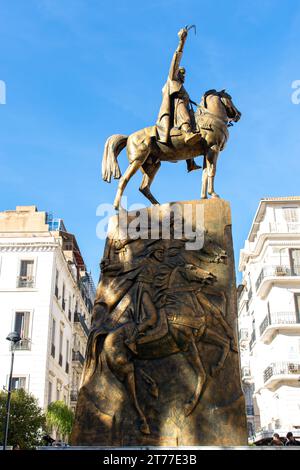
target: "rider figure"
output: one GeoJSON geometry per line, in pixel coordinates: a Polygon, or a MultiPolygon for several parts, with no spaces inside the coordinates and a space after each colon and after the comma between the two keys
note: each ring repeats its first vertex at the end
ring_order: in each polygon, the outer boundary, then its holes
{"type": "MultiPolygon", "coordinates": [[[[188,28],[183,28],[178,32],[179,39],[179,43],[172,60],[167,81],[162,90],[163,95],[162,102],[158,117],[156,124],[158,135],[158,140],[163,143],[167,143],[169,140],[171,127],[175,127],[181,130],[183,134],[185,143],[190,145],[199,138],[199,134],[194,132],[193,127],[193,112],[191,108],[191,101],[189,96],[183,85],[185,78],[185,70],[180,64],[184,46],[188,32],[188,28]]],[[[195,170],[201,168],[195,163],[194,159],[187,159],[187,167],[188,171],[195,170]]]]}
{"type": "Polygon", "coordinates": [[[160,247],[155,247],[151,249],[148,257],[143,262],[143,267],[136,280],[136,285],[134,298],[133,300],[135,313],[134,315],[137,326],[130,337],[125,340],[125,344],[136,354],[137,353],[136,344],[137,340],[141,337],[147,335],[149,330],[153,330],[157,325],[159,317],[157,310],[154,304],[155,293],[153,290],[153,282],[156,277],[162,261],[164,257],[164,250],[160,247]]]}

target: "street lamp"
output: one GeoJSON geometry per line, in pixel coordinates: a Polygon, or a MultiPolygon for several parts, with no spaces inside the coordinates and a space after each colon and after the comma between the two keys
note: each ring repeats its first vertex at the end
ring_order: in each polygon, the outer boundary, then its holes
{"type": "Polygon", "coordinates": [[[11,360],[11,366],[9,379],[8,392],[6,408],[6,415],[4,431],[4,435],[3,450],[6,450],[8,434],[9,420],[10,410],[11,394],[12,378],[13,370],[14,358],[14,354],[16,347],[17,343],[20,342],[21,338],[19,334],[18,333],[14,331],[8,335],[6,339],[12,343],[11,346],[11,353],[12,351],[11,360]]]}

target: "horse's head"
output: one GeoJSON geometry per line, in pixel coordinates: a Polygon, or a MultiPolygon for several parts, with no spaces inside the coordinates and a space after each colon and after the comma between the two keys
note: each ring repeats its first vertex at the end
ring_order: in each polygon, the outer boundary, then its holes
{"type": "Polygon", "coordinates": [[[237,109],[232,100],[232,97],[224,90],[223,90],[218,93],[222,103],[225,107],[227,114],[228,117],[230,121],[238,122],[240,120],[241,116],[241,112],[237,109]]]}
{"type": "Polygon", "coordinates": [[[210,97],[214,97],[218,98],[219,102],[224,106],[226,113],[228,121],[231,121],[238,122],[241,117],[241,112],[237,109],[232,100],[232,98],[225,90],[217,91],[213,89],[208,91],[203,95],[201,103],[202,106],[209,109],[209,99],[210,97]]]}
{"type": "Polygon", "coordinates": [[[195,281],[193,282],[198,282],[203,285],[212,285],[216,280],[217,279],[215,275],[193,264],[186,264],[181,270],[182,273],[185,278],[190,282],[195,281]]]}

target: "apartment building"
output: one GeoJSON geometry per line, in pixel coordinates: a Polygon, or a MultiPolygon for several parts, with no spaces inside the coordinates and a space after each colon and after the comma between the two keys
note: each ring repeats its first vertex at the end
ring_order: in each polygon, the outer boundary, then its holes
{"type": "Polygon", "coordinates": [[[299,437],[300,429],[300,197],[280,197],[261,199],[248,236],[240,255],[239,266],[243,279],[238,289],[238,310],[239,338],[242,378],[247,407],[249,434],[255,435],[255,440],[259,441],[271,436],[275,431],[284,436],[289,430],[299,437]]]}
{"type": "Polygon", "coordinates": [[[0,354],[0,387],[7,387],[10,368],[10,344],[5,337],[12,331],[17,331],[22,339],[16,349],[12,386],[14,390],[21,387],[38,398],[40,406],[46,409],[49,403],[56,400],[63,400],[70,406],[75,407],[78,387],[83,366],[86,345],[95,293],[95,289],[91,275],[87,270],[75,236],[67,231],[62,219],[54,219],[50,214],[38,211],[35,206],[19,206],[14,210],[0,212],[0,295],[1,317],[0,354]]]}

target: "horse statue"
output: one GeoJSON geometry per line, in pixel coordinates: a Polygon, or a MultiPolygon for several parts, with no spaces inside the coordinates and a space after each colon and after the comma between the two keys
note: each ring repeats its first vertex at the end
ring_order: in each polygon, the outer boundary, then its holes
{"type": "MultiPolygon", "coordinates": [[[[192,413],[200,398],[207,380],[207,374],[202,362],[197,345],[201,341],[220,347],[222,352],[217,364],[212,364],[210,371],[212,376],[219,372],[222,368],[230,350],[237,351],[233,332],[223,316],[221,310],[208,299],[204,291],[215,283],[216,277],[211,273],[191,263],[178,263],[176,256],[171,263],[167,261],[162,264],[160,272],[154,281],[160,321],[159,327],[163,333],[155,340],[143,336],[137,340],[137,349],[134,354],[128,347],[128,340],[132,335],[136,327],[136,321],[126,309],[122,316],[118,315],[116,324],[111,323],[109,328],[102,323],[91,330],[87,348],[87,362],[86,367],[90,368],[92,360],[94,364],[94,374],[98,367],[102,370],[104,358],[110,370],[119,381],[125,385],[127,392],[140,420],[139,430],[144,434],[150,434],[151,432],[147,419],[138,400],[136,391],[135,364],[135,359],[146,359],[151,360],[166,357],[181,352],[194,371],[197,381],[194,393],[184,404],[183,409],[186,416],[192,413]]],[[[142,370],[140,374],[150,388],[150,392],[154,397],[158,398],[158,388],[152,377],[142,370]]]]}
{"type": "Polygon", "coordinates": [[[218,156],[225,146],[229,136],[228,127],[234,122],[238,122],[241,116],[240,112],[233,103],[231,96],[223,90],[218,92],[214,90],[210,90],[203,95],[200,105],[195,110],[194,117],[196,138],[186,143],[181,129],[173,128],[170,133],[169,141],[165,143],[160,142],[155,136],[155,126],[148,127],[135,132],[128,136],[117,134],[113,135],[106,140],[102,163],[102,177],[104,181],[110,182],[111,178],[120,179],[114,203],[116,209],[120,209],[121,198],[127,184],[133,175],[140,169],[144,175],[139,189],[146,198],[153,204],[159,204],[151,192],[150,188],[156,174],[160,167],[162,160],[174,163],[180,161],[203,155],[204,159],[202,182],[201,198],[207,198],[207,193],[212,197],[219,197],[214,188],[214,181],[218,156]],[[124,147],[127,147],[127,154],[130,164],[122,177],[117,158],[124,147]]]}

